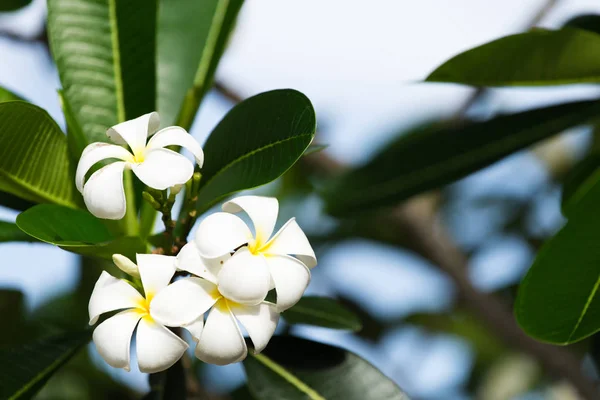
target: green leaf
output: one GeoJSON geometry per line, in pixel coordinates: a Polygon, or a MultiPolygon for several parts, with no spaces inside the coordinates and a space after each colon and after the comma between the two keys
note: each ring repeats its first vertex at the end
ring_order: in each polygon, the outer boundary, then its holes
{"type": "Polygon", "coordinates": [[[561,207],[564,216],[569,216],[571,210],[576,208],[581,199],[597,184],[600,182],[600,154],[590,154],[576,165],[567,175],[564,180],[562,195],[561,207]]]}
{"type": "Polygon", "coordinates": [[[55,205],[37,205],[23,212],[17,216],[17,226],[29,235],[44,242],[56,245],[65,250],[83,255],[111,259],[112,254],[119,253],[135,259],[135,253],[146,253],[148,249],[146,242],[137,236],[114,238],[102,221],[86,211],[72,209],[55,205]]]}
{"type": "Polygon", "coordinates": [[[32,202],[46,202],[59,204],[71,207],[78,207],[81,203],[81,197],[75,188],[74,176],[68,155],[66,138],[58,126],[46,112],[40,108],[28,103],[18,101],[12,102],[0,103],[0,190],[32,202]]]}
{"type": "Polygon", "coordinates": [[[569,344],[587,337],[600,330],[600,247],[597,242],[600,232],[600,214],[597,207],[600,202],[600,184],[595,184],[570,212],[567,224],[552,238],[543,245],[530,269],[520,285],[515,306],[516,317],[522,328],[530,335],[542,341],[558,344],[569,344]]]}
{"type": "Polygon", "coordinates": [[[39,391],[53,374],[62,366],[85,344],[91,339],[91,331],[87,330],[80,332],[64,334],[55,337],[43,339],[36,342],[21,346],[9,348],[0,351],[0,399],[30,399],[39,391]]]}
{"type": "Polygon", "coordinates": [[[238,13],[244,0],[160,0],[158,23],[157,53],[158,65],[158,107],[163,125],[171,125],[175,123],[180,112],[184,108],[178,125],[189,129],[202,98],[211,87],[215,71],[235,22],[238,13]]]}
{"type": "Polygon", "coordinates": [[[600,15],[592,14],[583,14],[575,17],[566,22],[564,25],[565,26],[585,30],[599,34],[600,34],[600,15]]]}
{"type": "Polygon", "coordinates": [[[327,400],[362,400],[369,399],[408,400],[407,396],[388,378],[370,364],[356,355],[340,348],[293,337],[273,337],[268,346],[261,354],[250,356],[243,362],[248,378],[248,386],[255,397],[262,400],[298,399],[327,400]]]}
{"type": "Polygon", "coordinates": [[[596,82],[600,82],[600,35],[584,30],[564,28],[557,31],[537,29],[524,33],[508,36],[469,50],[450,59],[430,74],[426,80],[432,82],[451,82],[477,86],[516,86],[553,85],[596,82]]]}
{"type": "Polygon", "coordinates": [[[3,289],[0,292],[0,315],[2,315],[4,329],[0,330],[0,347],[5,347],[14,343],[16,343],[23,339],[23,331],[25,328],[25,316],[24,298],[23,293],[17,290],[3,289]]]}
{"type": "Polygon", "coordinates": [[[0,2],[0,12],[4,12],[15,11],[30,4],[32,0],[3,0],[1,1],[0,2]]]}
{"type": "Polygon", "coordinates": [[[199,193],[198,206],[205,207],[234,192],[259,186],[274,180],[288,170],[301,156],[314,138],[316,127],[316,117],[312,105],[307,97],[295,90],[286,89],[267,92],[252,97],[236,105],[213,130],[204,147],[205,159],[202,174],[201,188],[199,193]]]}
{"type": "Polygon", "coordinates": [[[330,298],[311,296],[306,296],[301,298],[297,304],[285,311],[282,315],[289,324],[303,324],[314,325],[328,328],[358,331],[362,328],[362,323],[358,317],[335,300],[330,298]]]}
{"type": "Polygon", "coordinates": [[[452,182],[491,164],[510,154],[571,127],[585,123],[598,116],[600,112],[600,101],[583,101],[541,108],[493,118],[487,121],[470,123],[463,126],[447,125],[422,127],[412,132],[402,135],[386,146],[365,165],[350,171],[329,183],[324,194],[330,214],[337,215],[366,211],[373,208],[391,205],[420,193],[452,182]]]}
{"type": "Polygon", "coordinates": [[[11,92],[4,88],[0,87],[0,103],[4,102],[13,101],[23,101],[23,99],[17,95],[11,92]]]}
{"type": "Polygon", "coordinates": [[[50,44],[63,86],[64,96],[88,143],[107,140],[106,129],[122,121],[140,116],[155,109],[155,34],[157,14],[157,0],[48,0],[48,31],[50,44]]]}
{"type": "Polygon", "coordinates": [[[0,191],[0,205],[19,211],[23,211],[35,205],[35,203],[25,200],[11,194],[4,192],[0,191]]]}
{"type": "Polygon", "coordinates": [[[26,241],[31,242],[36,241],[32,237],[23,232],[16,224],[4,221],[0,221],[0,242],[21,241],[26,241]]]}
{"type": "Polygon", "coordinates": [[[16,221],[19,228],[31,236],[48,243],[63,246],[88,246],[103,243],[112,240],[113,237],[106,226],[98,219],[88,212],[83,210],[77,210],[55,205],[44,204],[35,206],[19,214],[16,221]]]}

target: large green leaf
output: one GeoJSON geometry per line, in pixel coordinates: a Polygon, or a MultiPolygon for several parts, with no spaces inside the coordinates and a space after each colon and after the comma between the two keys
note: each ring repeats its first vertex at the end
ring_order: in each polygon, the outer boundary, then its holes
{"type": "Polygon", "coordinates": [[[595,184],[570,212],[567,224],[551,239],[543,245],[530,269],[520,285],[515,307],[516,317],[522,328],[530,335],[542,341],[558,344],[568,344],[582,339],[600,330],[600,247],[597,242],[600,235],[600,214],[597,209],[600,202],[600,184],[595,184]]]}
{"type": "Polygon", "coordinates": [[[432,82],[451,82],[477,86],[546,85],[554,85],[593,82],[600,82],[600,35],[588,31],[571,28],[564,28],[557,31],[537,29],[524,33],[508,36],[469,50],[454,57],[439,67],[425,79],[432,82]]]}
{"type": "Polygon", "coordinates": [[[294,400],[299,399],[326,400],[359,400],[372,399],[405,400],[409,398],[393,382],[365,360],[352,353],[336,347],[292,337],[273,337],[263,353],[248,357],[244,362],[250,390],[257,399],[266,400],[294,400]]]}
{"type": "Polygon", "coordinates": [[[108,127],[151,111],[155,110],[155,33],[157,14],[157,0],[48,0],[48,31],[51,47],[59,72],[63,88],[63,95],[80,126],[75,132],[82,132],[87,143],[107,140],[105,133],[108,127]]]}
{"type": "Polygon", "coordinates": [[[159,9],[157,47],[158,87],[158,107],[163,125],[171,125],[175,123],[185,101],[184,113],[180,117],[179,125],[189,129],[200,102],[212,84],[213,76],[229,35],[232,29],[243,0],[161,0],[159,9]]]}
{"type": "Polygon", "coordinates": [[[119,253],[134,258],[136,253],[146,253],[149,247],[140,237],[125,237],[115,238],[110,232],[104,223],[86,211],[72,209],[55,205],[37,205],[23,212],[17,216],[17,224],[20,229],[36,239],[58,246],[65,250],[88,256],[92,256],[111,259],[112,254],[119,253]]]}
{"type": "Polygon", "coordinates": [[[593,153],[588,156],[578,163],[567,175],[564,180],[563,186],[561,206],[564,215],[568,216],[572,209],[576,209],[578,204],[594,186],[600,182],[600,155],[593,153]]]}
{"type": "Polygon", "coordinates": [[[4,221],[0,221],[0,242],[21,241],[36,241],[32,237],[23,232],[16,224],[4,221]]]}
{"type": "Polygon", "coordinates": [[[9,101],[22,100],[24,100],[22,98],[10,91],[4,88],[0,87],[0,103],[9,101]]]}
{"type": "Polygon", "coordinates": [[[0,12],[5,12],[14,11],[26,6],[30,4],[32,0],[4,0],[0,1],[0,12]]]}
{"type": "Polygon", "coordinates": [[[43,339],[36,342],[21,346],[8,348],[0,351],[0,399],[30,399],[39,391],[53,374],[62,366],[85,344],[91,339],[91,331],[86,331],[64,334],[55,337],[43,339]]]}
{"type": "Polygon", "coordinates": [[[71,207],[77,207],[81,202],[81,197],[76,190],[74,182],[74,176],[68,155],[66,138],[58,126],[46,112],[38,107],[24,102],[16,101],[12,102],[0,103],[0,190],[32,202],[46,202],[60,204],[71,207]]]}
{"type": "Polygon", "coordinates": [[[399,137],[371,159],[366,165],[353,170],[329,183],[325,192],[329,211],[335,215],[364,211],[377,207],[390,205],[414,195],[449,183],[487,166],[512,153],[573,126],[585,123],[600,115],[600,101],[583,101],[542,108],[498,117],[487,121],[472,123],[462,126],[429,126],[399,137]]]}
{"type": "Polygon", "coordinates": [[[266,92],[252,97],[236,105],[213,130],[204,147],[205,161],[202,170],[202,179],[198,202],[201,207],[214,203],[225,196],[234,192],[255,187],[270,182],[284,173],[298,160],[314,138],[316,127],[316,117],[312,105],[307,97],[295,90],[285,89],[266,92]]]}
{"type": "Polygon", "coordinates": [[[285,311],[282,315],[289,324],[304,324],[320,326],[335,329],[342,329],[356,331],[362,329],[362,323],[358,317],[335,300],[330,298],[313,296],[306,296],[301,298],[297,304],[285,311]]]}
{"type": "Polygon", "coordinates": [[[83,210],[77,210],[55,205],[49,205],[45,204],[35,206],[19,214],[16,221],[19,228],[31,236],[48,243],[64,246],[84,246],[97,244],[109,241],[113,239],[113,237],[106,226],[98,219],[88,212],[83,210]]]}
{"type": "Polygon", "coordinates": [[[575,17],[567,21],[564,26],[581,29],[600,34],[600,15],[594,14],[584,14],[575,17]]]}

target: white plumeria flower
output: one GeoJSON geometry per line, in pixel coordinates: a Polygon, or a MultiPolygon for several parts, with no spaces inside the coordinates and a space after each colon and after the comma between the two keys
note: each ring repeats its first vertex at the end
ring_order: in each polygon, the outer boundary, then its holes
{"type": "MultiPolygon", "coordinates": [[[[152,373],[167,369],[180,359],[188,347],[188,344],[163,325],[155,320],[153,312],[153,299],[167,287],[175,272],[176,258],[160,255],[137,254],[137,265],[125,257],[118,255],[113,256],[114,263],[123,270],[141,278],[145,297],[126,281],[116,278],[104,271],[96,283],[89,302],[90,325],[95,325],[101,314],[118,310],[123,310],[98,325],[93,332],[93,340],[100,355],[111,366],[130,371],[130,344],[137,325],[136,342],[136,349],[139,368],[141,372],[152,373]]],[[[194,334],[193,327],[188,328],[194,334]]],[[[160,314],[166,314],[163,309],[160,314]]]]}
{"type": "Polygon", "coordinates": [[[278,213],[278,202],[275,198],[256,196],[241,196],[225,203],[222,208],[225,212],[214,213],[202,221],[195,236],[195,242],[202,257],[207,260],[220,260],[247,244],[244,255],[227,260],[218,274],[218,290],[227,298],[242,304],[257,304],[264,299],[269,290],[275,288],[277,293],[277,306],[279,311],[283,311],[296,304],[303,294],[310,281],[310,269],[317,263],[315,254],[306,236],[293,217],[276,234],[271,237],[275,226],[278,213]],[[242,219],[232,213],[246,211],[254,226],[254,234],[242,219]]]}
{"type": "MultiPolygon", "coordinates": [[[[199,276],[181,279],[173,283],[156,295],[152,303],[152,315],[158,321],[171,326],[187,326],[197,344],[195,352],[196,357],[205,362],[220,365],[224,365],[241,361],[246,358],[248,349],[238,322],[244,327],[253,343],[255,353],[259,353],[266,347],[276,328],[279,318],[279,314],[275,304],[264,301],[254,305],[245,305],[232,300],[219,291],[219,284],[217,278],[222,267],[221,260],[203,261],[194,243],[187,243],[178,256],[178,268],[199,276]],[[210,309],[205,323],[204,314],[210,309]]],[[[253,256],[247,249],[241,249],[228,262],[234,260],[245,263],[253,256]]]]}
{"type": "Polygon", "coordinates": [[[165,148],[172,145],[181,146],[189,150],[194,156],[200,168],[203,163],[203,151],[198,142],[181,127],[173,126],[165,128],[157,132],[159,125],[159,114],[154,112],[114,126],[107,131],[108,137],[118,145],[103,143],[92,143],[83,150],[76,172],[76,186],[83,195],[85,203],[89,211],[98,218],[109,219],[122,219],[126,212],[126,201],[123,183],[123,173],[125,168],[130,168],[145,185],[158,190],[163,190],[176,185],[184,184],[193,176],[194,164],[181,154],[165,148]],[[84,185],[85,176],[92,166],[100,161],[114,158],[121,160],[105,166],[94,173],[84,185]],[[119,145],[129,145],[130,151],[119,145]],[[154,134],[147,143],[147,138],[154,134]]]}

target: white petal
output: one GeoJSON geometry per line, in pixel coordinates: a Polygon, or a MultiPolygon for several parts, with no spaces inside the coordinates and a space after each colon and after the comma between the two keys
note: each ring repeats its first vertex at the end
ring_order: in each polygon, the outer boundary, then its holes
{"type": "Polygon", "coordinates": [[[254,305],[263,301],[269,291],[271,279],[265,258],[261,255],[254,255],[245,247],[239,250],[225,263],[218,276],[219,290],[223,296],[238,303],[254,305]]]}
{"type": "Polygon", "coordinates": [[[161,130],[154,135],[147,144],[146,148],[147,150],[161,148],[172,145],[180,146],[186,148],[193,154],[198,165],[202,168],[204,157],[202,148],[200,145],[185,129],[175,126],[171,126],[161,130]]]}
{"type": "Polygon", "coordinates": [[[144,152],[147,137],[153,134],[159,128],[160,122],[158,113],[152,112],[131,120],[120,123],[107,130],[108,137],[114,142],[122,145],[127,144],[135,154],[136,153],[144,152]]]}
{"type": "Polygon", "coordinates": [[[267,256],[266,259],[273,281],[274,281],[277,294],[277,307],[280,312],[285,310],[295,305],[302,296],[310,281],[311,276],[310,271],[301,261],[289,256],[267,256]]]}
{"type": "Polygon", "coordinates": [[[120,159],[124,161],[131,161],[134,156],[122,147],[106,143],[92,143],[86,147],[83,151],[77,167],[76,176],[76,186],[79,191],[83,192],[85,176],[86,174],[93,165],[102,160],[113,158],[120,159]]]}
{"type": "Polygon", "coordinates": [[[206,258],[212,259],[221,257],[230,253],[239,247],[253,240],[252,233],[243,220],[236,216],[228,213],[218,212],[208,216],[199,224],[195,238],[195,242],[201,255],[206,258]]]}
{"type": "Polygon", "coordinates": [[[177,269],[189,272],[195,275],[206,279],[216,284],[217,280],[217,276],[222,266],[219,259],[207,260],[201,258],[198,248],[194,242],[189,242],[182,248],[177,256],[177,269]]]}
{"type": "Polygon", "coordinates": [[[83,195],[86,206],[91,213],[98,218],[118,220],[124,217],[126,210],[126,201],[123,183],[123,174],[126,162],[115,162],[100,169],[91,176],[84,187],[83,195]]]}
{"type": "Polygon", "coordinates": [[[265,254],[288,255],[294,255],[304,263],[307,267],[312,268],[317,264],[316,256],[306,236],[293,217],[283,226],[269,242],[267,250],[265,250],[265,254]]]}
{"type": "Polygon", "coordinates": [[[158,190],[163,190],[176,185],[180,185],[185,183],[193,176],[194,167],[190,160],[182,155],[167,149],[157,149],[149,151],[145,155],[145,159],[141,164],[132,164],[132,170],[141,181],[148,186],[158,190]]]}
{"type": "Polygon", "coordinates": [[[180,338],[168,329],[148,318],[142,318],[137,328],[136,341],[136,348],[139,368],[142,373],[153,373],[165,370],[170,367],[178,361],[184,353],[188,347],[187,343],[180,338]]]}
{"type": "Polygon", "coordinates": [[[145,293],[147,298],[156,295],[157,293],[168,285],[175,272],[175,257],[155,254],[137,254],[137,263],[145,293]]]}
{"type": "Polygon", "coordinates": [[[104,270],[96,283],[90,298],[88,308],[90,321],[89,324],[94,325],[97,321],[100,315],[104,313],[121,309],[134,308],[138,306],[144,299],[139,292],[123,280],[115,278],[104,270]]]}
{"type": "Polygon", "coordinates": [[[183,326],[183,328],[187,329],[190,333],[194,341],[197,342],[199,341],[202,334],[203,329],[204,325],[204,315],[202,315],[196,320],[189,324],[183,326]]]}
{"type": "Polygon", "coordinates": [[[262,244],[266,244],[273,232],[276,223],[278,212],[278,202],[276,198],[259,196],[240,196],[229,201],[223,204],[222,209],[227,212],[234,213],[245,211],[251,219],[253,223],[255,231],[255,237],[256,241],[262,244]]]}
{"type": "Polygon", "coordinates": [[[220,365],[224,365],[234,363],[243,360],[247,354],[247,347],[243,338],[242,334],[234,317],[229,310],[225,300],[221,300],[217,304],[210,312],[206,322],[199,342],[196,348],[195,353],[196,357],[205,362],[220,365]]]}
{"type": "Polygon", "coordinates": [[[114,264],[122,271],[131,276],[139,278],[140,276],[138,266],[134,263],[128,258],[120,254],[113,254],[112,259],[114,264]]]}
{"type": "Polygon", "coordinates": [[[134,310],[128,310],[117,314],[100,324],[93,332],[93,340],[98,352],[107,363],[113,367],[118,368],[122,368],[129,372],[130,368],[130,345],[133,332],[137,324],[141,317],[140,313],[134,310]]]}
{"type": "Polygon", "coordinates": [[[218,292],[216,285],[210,282],[200,278],[186,278],[177,281],[169,285],[156,294],[152,300],[150,306],[150,313],[153,318],[164,325],[169,326],[181,326],[192,323],[208,310],[221,296],[218,292]]]}
{"type": "Polygon", "coordinates": [[[255,354],[259,353],[266,347],[276,328],[279,318],[279,313],[275,305],[267,302],[254,306],[246,306],[238,305],[229,307],[234,315],[247,331],[253,343],[255,354]]]}

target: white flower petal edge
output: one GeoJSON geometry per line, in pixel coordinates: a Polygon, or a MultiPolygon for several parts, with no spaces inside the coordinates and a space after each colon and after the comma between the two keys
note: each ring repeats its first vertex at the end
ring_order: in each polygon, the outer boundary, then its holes
{"type": "Polygon", "coordinates": [[[225,261],[230,256],[228,255],[223,259],[219,259],[207,260],[202,258],[194,241],[188,243],[182,248],[177,256],[177,269],[180,270],[190,272],[190,273],[205,279],[216,284],[217,280],[217,276],[222,266],[221,261],[225,261]]]}
{"type": "Polygon", "coordinates": [[[175,185],[180,185],[185,183],[192,177],[194,170],[194,166],[186,157],[171,150],[162,148],[152,150],[146,153],[144,161],[138,164],[133,164],[132,169],[136,176],[147,186],[160,190],[164,190],[175,185]]]}
{"type": "Polygon", "coordinates": [[[225,263],[218,276],[219,283],[218,288],[224,297],[239,303],[251,305],[255,305],[264,300],[270,288],[271,280],[268,266],[264,256],[255,256],[246,248],[241,248],[225,263]]]}
{"type": "Polygon", "coordinates": [[[110,366],[130,370],[129,359],[130,345],[133,333],[137,325],[136,344],[138,364],[142,372],[157,372],[168,368],[180,358],[188,347],[186,343],[152,317],[151,300],[158,296],[168,285],[175,272],[176,258],[157,255],[137,254],[138,267],[123,256],[115,255],[115,259],[127,269],[139,271],[145,293],[145,297],[125,281],[113,277],[104,271],[95,286],[89,303],[90,325],[95,324],[101,314],[121,309],[125,310],[105,320],[94,330],[93,339],[99,353],[110,366]]]}
{"type": "Polygon", "coordinates": [[[290,256],[267,256],[267,262],[271,276],[275,284],[277,295],[277,307],[280,312],[287,310],[298,302],[304,293],[310,282],[311,276],[310,270],[300,261],[290,256]]]}
{"type": "Polygon", "coordinates": [[[85,148],[78,164],[76,174],[76,185],[79,191],[83,193],[86,205],[91,213],[99,218],[110,219],[122,219],[126,212],[126,202],[123,184],[123,172],[125,168],[131,168],[141,181],[148,186],[158,190],[163,190],[176,185],[182,185],[192,177],[194,169],[193,163],[183,156],[164,147],[171,145],[183,146],[192,152],[198,165],[202,166],[204,155],[198,142],[181,127],[169,127],[160,131],[146,143],[146,139],[159,128],[159,115],[154,112],[114,126],[107,130],[108,137],[116,143],[129,146],[130,151],[120,146],[103,143],[92,143],[85,148]],[[99,161],[116,158],[122,161],[104,167],[92,175],[86,184],[85,175],[99,161]]]}
{"type": "Polygon", "coordinates": [[[154,319],[168,326],[183,326],[194,323],[201,316],[211,307],[214,305],[218,298],[215,292],[215,284],[199,278],[185,278],[171,284],[157,294],[153,299],[150,305],[151,315],[154,319]]]}
{"type": "Polygon", "coordinates": [[[163,129],[156,133],[149,141],[146,146],[147,150],[162,148],[173,145],[181,146],[189,150],[193,155],[199,167],[202,167],[204,159],[203,151],[199,143],[183,128],[175,126],[171,126],[163,129]]]}
{"type": "Polygon", "coordinates": [[[254,354],[261,353],[267,345],[274,333],[278,323],[280,315],[275,305],[267,302],[254,306],[230,306],[231,311],[240,323],[244,326],[250,337],[254,346],[254,354]]]}
{"type": "Polygon", "coordinates": [[[275,198],[256,196],[242,196],[233,199],[223,204],[222,210],[229,213],[237,213],[245,211],[253,222],[255,233],[255,240],[265,244],[273,233],[278,214],[278,202],[275,198]]]}
{"type": "Polygon", "coordinates": [[[146,144],[146,139],[158,130],[160,123],[159,113],[153,112],[141,116],[137,118],[120,123],[112,127],[107,130],[107,136],[114,142],[120,145],[128,145],[134,153],[138,152],[143,150],[146,144]]]}
{"type": "Polygon", "coordinates": [[[225,365],[241,361],[247,357],[247,347],[239,327],[225,300],[220,300],[210,312],[207,319],[197,346],[195,352],[196,357],[205,362],[220,365],[225,365]]]}
{"type": "Polygon", "coordinates": [[[136,336],[136,348],[139,368],[141,372],[148,373],[155,373],[169,368],[179,360],[188,347],[187,343],[165,327],[153,321],[146,318],[142,318],[139,323],[136,336]]]}
{"type": "Polygon", "coordinates": [[[124,218],[126,211],[126,199],[123,184],[123,174],[126,162],[116,162],[100,169],[90,176],[88,182],[84,185],[83,195],[86,206],[91,213],[99,218],[116,220],[124,218]]]}
{"type": "Polygon", "coordinates": [[[242,219],[234,215],[223,212],[217,212],[206,217],[199,225],[194,239],[198,249],[202,257],[208,259],[215,259],[229,254],[239,247],[253,240],[253,236],[251,231],[242,219]]]}

